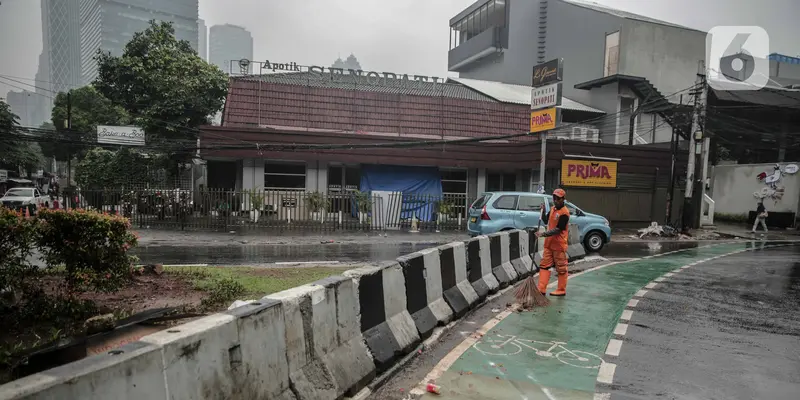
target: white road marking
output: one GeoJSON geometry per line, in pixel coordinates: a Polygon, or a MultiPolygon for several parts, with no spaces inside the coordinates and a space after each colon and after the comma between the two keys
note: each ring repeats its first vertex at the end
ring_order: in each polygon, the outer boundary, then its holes
{"type": "Polygon", "coordinates": [[[615,335],[619,335],[623,336],[626,335],[627,331],[629,325],[625,323],[618,323],[615,328],[614,333],[615,335]]]}
{"type": "Polygon", "coordinates": [[[610,400],[611,396],[611,393],[595,393],[593,397],[593,400],[610,400]]]}
{"type": "Polygon", "coordinates": [[[657,285],[657,283],[653,282],[646,284],[645,288],[650,289],[654,289],[657,285]]]}
{"type": "Polygon", "coordinates": [[[619,356],[621,349],[622,343],[624,343],[620,340],[616,339],[610,339],[607,348],[605,352],[606,355],[615,356],[619,356]]]}
{"type": "Polygon", "coordinates": [[[644,297],[647,293],[649,291],[645,290],[640,290],[636,292],[635,297],[644,297]]]}
{"type": "Polygon", "coordinates": [[[341,262],[339,261],[302,261],[300,262],[277,262],[273,264],[278,265],[302,265],[317,264],[321,265],[330,264],[338,264],[341,262]]]}
{"type": "Polygon", "coordinates": [[[638,299],[632,299],[627,303],[627,307],[635,308],[638,305],[639,301],[638,299]]]}
{"type": "Polygon", "coordinates": [[[682,267],[679,269],[683,270],[687,269],[691,267],[691,265],[686,265],[682,267]]]}
{"type": "Polygon", "coordinates": [[[623,310],[620,319],[621,320],[629,321],[631,319],[633,312],[632,310],[623,310]]]}
{"type": "Polygon", "coordinates": [[[653,280],[656,282],[662,282],[667,278],[661,277],[659,277],[653,280]]]}
{"type": "Polygon", "coordinates": [[[613,384],[613,379],[616,367],[616,364],[603,362],[600,367],[598,374],[597,381],[598,382],[606,384],[613,384]]]}
{"type": "Polygon", "coordinates": [[[670,272],[671,273],[667,273],[663,276],[668,278],[674,276],[674,273],[670,272]]]}

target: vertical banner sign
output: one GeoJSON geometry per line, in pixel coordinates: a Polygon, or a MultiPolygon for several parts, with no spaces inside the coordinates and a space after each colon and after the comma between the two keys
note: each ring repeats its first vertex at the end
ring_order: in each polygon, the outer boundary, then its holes
{"type": "Polygon", "coordinates": [[[532,88],[531,103],[531,110],[554,107],[561,105],[562,95],[562,83],[555,83],[544,86],[532,88]]]}
{"type": "Polygon", "coordinates": [[[561,176],[561,181],[563,186],[584,187],[592,187],[613,188],[617,188],[617,169],[618,163],[615,161],[578,160],[577,159],[562,159],[561,176]]]}
{"type": "Polygon", "coordinates": [[[547,62],[534,66],[533,70],[532,83],[532,87],[538,87],[562,81],[563,77],[563,59],[554,59],[547,62]]]}
{"type": "Polygon", "coordinates": [[[546,163],[546,145],[547,131],[555,129],[559,122],[560,116],[558,107],[561,103],[562,96],[563,60],[559,58],[534,66],[532,74],[532,80],[530,133],[542,132],[541,139],[541,150],[537,193],[544,193],[544,186],[546,163]]]}

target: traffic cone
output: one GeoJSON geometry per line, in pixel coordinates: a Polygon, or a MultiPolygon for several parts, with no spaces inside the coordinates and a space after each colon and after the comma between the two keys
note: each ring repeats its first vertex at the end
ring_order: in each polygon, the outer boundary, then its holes
{"type": "Polygon", "coordinates": [[[31,216],[30,211],[30,207],[25,207],[25,218],[30,218],[31,216]]]}

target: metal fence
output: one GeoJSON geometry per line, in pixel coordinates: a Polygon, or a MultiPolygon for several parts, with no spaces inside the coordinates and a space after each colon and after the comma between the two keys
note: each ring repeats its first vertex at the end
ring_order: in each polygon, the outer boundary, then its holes
{"type": "Polygon", "coordinates": [[[265,190],[261,191],[236,191],[207,189],[201,191],[142,189],[128,190],[83,191],[65,200],[70,208],[79,207],[120,214],[130,219],[133,225],[140,228],[209,231],[332,231],[404,230],[411,231],[466,230],[468,200],[466,195],[446,194],[439,196],[394,192],[352,192],[323,194],[318,192],[265,190]]]}

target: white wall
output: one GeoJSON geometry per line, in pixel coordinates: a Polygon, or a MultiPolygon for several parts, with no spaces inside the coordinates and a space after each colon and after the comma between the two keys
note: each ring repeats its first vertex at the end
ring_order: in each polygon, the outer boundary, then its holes
{"type": "Polygon", "coordinates": [[[264,159],[246,159],[242,161],[243,168],[242,169],[242,189],[245,190],[263,189],[264,183],[264,159]]]}
{"type": "Polygon", "coordinates": [[[698,70],[698,61],[705,59],[706,33],[692,30],[628,19],[624,21],[621,34],[619,74],[646,77],[663,95],[667,96],[692,86],[695,81],[698,70]]]}
{"type": "MultiPolygon", "coordinates": [[[[745,165],[721,165],[715,166],[712,172],[713,176],[712,197],[715,202],[715,213],[746,214],[750,211],[755,211],[759,200],[752,194],[767,186],[764,182],[758,180],[757,176],[763,172],[770,174],[774,171],[775,164],[749,164],[745,165]]],[[[785,190],[782,199],[776,200],[768,198],[763,200],[767,211],[782,212],[797,212],[800,199],[800,173],[797,174],[783,176],[779,184],[784,186],[785,190]]]]}
{"type": "Polygon", "coordinates": [[[313,192],[317,191],[323,193],[327,193],[328,179],[328,175],[327,162],[323,161],[310,161],[307,163],[306,176],[306,192],[313,192]]]}

